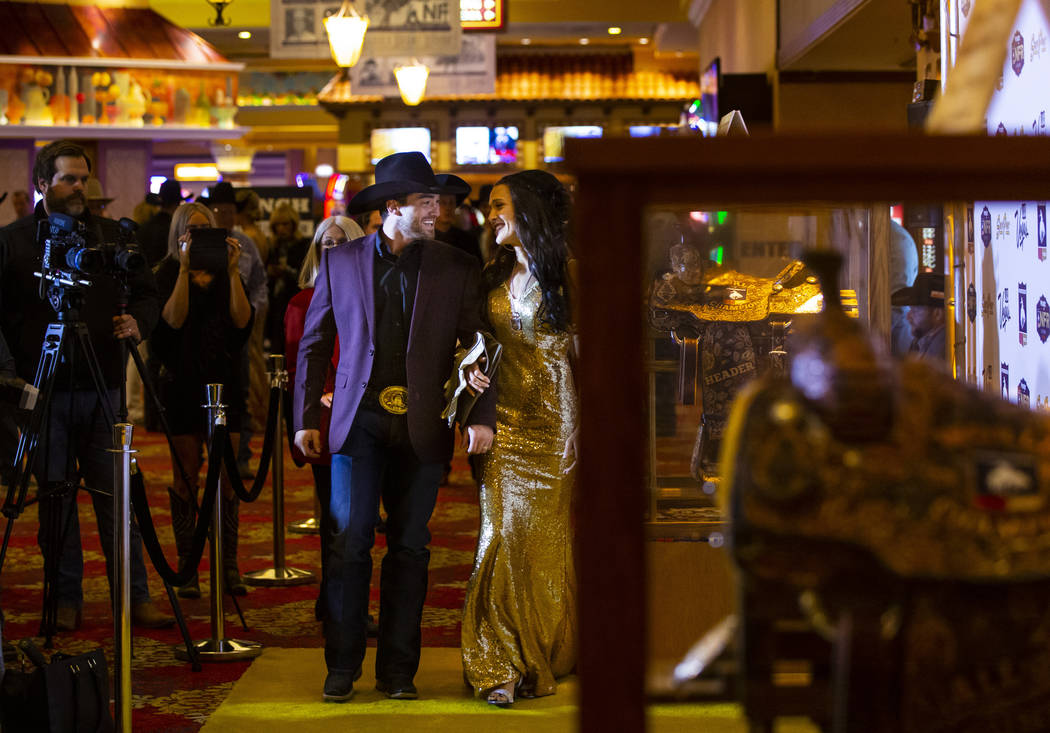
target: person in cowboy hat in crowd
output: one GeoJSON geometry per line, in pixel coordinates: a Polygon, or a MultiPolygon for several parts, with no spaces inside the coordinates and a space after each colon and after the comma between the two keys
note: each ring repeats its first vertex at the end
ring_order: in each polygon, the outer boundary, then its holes
{"type": "Polygon", "coordinates": [[[167,254],[168,242],[168,235],[174,213],[178,206],[192,196],[183,196],[180,182],[173,178],[163,181],[156,196],[161,209],[143,226],[139,233],[139,238],[143,251],[150,266],[154,266],[167,254]]]}
{"type": "Polygon", "coordinates": [[[917,274],[912,285],[896,291],[891,295],[891,305],[896,306],[908,306],[908,311],[905,317],[911,329],[912,339],[908,352],[919,358],[945,368],[947,364],[945,314],[945,276],[939,273],[925,272],[917,274]]]}
{"type": "MultiPolygon", "coordinates": [[[[443,386],[458,343],[472,343],[475,331],[482,330],[480,276],[477,260],[433,238],[440,194],[462,192],[461,186],[441,186],[423,154],[412,152],[389,155],[376,165],[375,182],[354,196],[347,210],[350,214],[380,209],[383,225],[374,233],[330,249],[323,253],[299,348],[293,406],[295,445],[309,458],[320,454],[321,397],[334,345],[338,337],[339,355],[328,442],[332,458],[331,522],[324,630],[327,674],[322,698],[339,703],[350,698],[364,658],[374,530],[381,497],[387,513],[387,551],[382,563],[375,687],[393,699],[416,699],[413,678],[419,666],[421,620],[427,585],[430,535],[427,529],[446,461],[452,456],[454,432],[440,416],[444,405],[443,386]]],[[[469,454],[485,453],[491,446],[495,427],[495,391],[487,388],[474,407],[464,437],[469,454]]]]}
{"type": "Polygon", "coordinates": [[[440,183],[446,186],[452,185],[462,189],[461,193],[452,194],[448,193],[440,195],[439,202],[440,213],[435,222],[435,239],[451,245],[475,257],[483,265],[482,255],[477,236],[473,233],[465,231],[457,226],[457,209],[465,200],[471,189],[470,185],[463,179],[452,174],[442,174],[437,176],[440,183]]]}
{"type": "Polygon", "coordinates": [[[105,196],[101,183],[96,177],[90,177],[87,181],[85,195],[87,202],[87,207],[92,216],[99,217],[104,216],[104,209],[115,198],[105,196]]]}

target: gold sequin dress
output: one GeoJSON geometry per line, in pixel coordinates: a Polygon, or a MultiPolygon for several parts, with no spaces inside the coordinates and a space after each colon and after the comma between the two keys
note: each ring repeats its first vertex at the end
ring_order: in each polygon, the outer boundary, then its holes
{"type": "Polygon", "coordinates": [[[505,347],[498,373],[497,432],[491,450],[483,457],[480,469],[480,530],[474,566],[467,590],[462,626],[462,655],[466,679],[480,693],[521,676],[523,693],[540,696],[555,693],[555,679],[572,672],[576,661],[576,581],[574,572],[570,508],[574,471],[564,475],[564,444],[577,424],[577,401],[569,362],[570,334],[555,332],[536,318],[542,294],[535,282],[512,307],[506,282],[488,294],[488,307],[494,335],[505,347]]]}

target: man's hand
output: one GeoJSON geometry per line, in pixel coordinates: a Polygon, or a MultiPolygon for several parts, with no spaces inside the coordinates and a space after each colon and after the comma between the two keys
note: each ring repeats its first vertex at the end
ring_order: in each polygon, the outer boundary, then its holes
{"type": "Polygon", "coordinates": [[[129,314],[113,316],[113,324],[114,328],[113,333],[114,337],[118,339],[131,339],[133,343],[138,343],[141,339],[141,335],[135,318],[129,314]]]}
{"type": "Polygon", "coordinates": [[[494,431],[487,425],[476,424],[468,426],[463,437],[463,442],[466,443],[466,449],[468,454],[473,455],[486,453],[491,448],[494,436],[494,431]]]}
{"type": "Polygon", "coordinates": [[[306,429],[296,432],[294,438],[294,443],[306,458],[319,458],[321,454],[322,444],[320,431],[316,429],[306,429]]]}

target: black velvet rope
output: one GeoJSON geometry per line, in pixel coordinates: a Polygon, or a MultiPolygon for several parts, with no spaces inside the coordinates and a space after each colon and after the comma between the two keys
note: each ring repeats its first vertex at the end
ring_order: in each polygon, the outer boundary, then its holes
{"type": "MultiPolygon", "coordinates": [[[[131,476],[131,498],[145,548],[155,569],[165,582],[173,586],[181,586],[187,584],[198,570],[205,542],[208,538],[213,518],[215,497],[218,490],[219,473],[222,467],[223,461],[210,461],[203,495],[193,535],[193,544],[182,573],[172,569],[159,542],[148,501],[142,472],[136,469],[131,476]]],[[[212,437],[208,455],[215,455],[215,447],[230,442],[225,425],[216,425],[212,437]]]]}
{"type": "Polygon", "coordinates": [[[209,460],[207,478],[194,531],[192,548],[182,573],[173,570],[167,560],[158,538],[149,505],[142,473],[137,470],[133,472],[131,486],[132,503],[139,525],[144,545],[154,567],[164,580],[172,586],[181,586],[189,582],[197,571],[213,518],[215,494],[218,489],[219,473],[224,465],[236,495],[244,502],[253,502],[258,498],[268,476],[276,433],[278,400],[282,399],[283,389],[274,386],[270,392],[266,431],[264,437],[259,469],[250,492],[244,488],[237,466],[236,455],[226,425],[215,424],[208,452],[208,457],[221,456],[221,460],[209,460]]]}
{"type": "Polygon", "coordinates": [[[266,430],[264,437],[258,470],[251,489],[247,491],[244,487],[238,470],[236,454],[231,440],[227,434],[225,442],[224,462],[235,493],[241,501],[250,503],[256,500],[260,494],[268,476],[274,445],[277,425],[278,401],[282,399],[283,390],[278,387],[272,387],[270,391],[266,430]]]}

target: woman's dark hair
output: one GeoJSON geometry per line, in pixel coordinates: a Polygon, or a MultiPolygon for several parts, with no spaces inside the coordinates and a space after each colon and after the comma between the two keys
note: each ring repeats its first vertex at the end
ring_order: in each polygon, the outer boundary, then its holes
{"type": "MultiPolygon", "coordinates": [[[[571,324],[571,304],[568,279],[569,248],[567,241],[571,203],[569,193],[555,176],[541,170],[526,170],[503,177],[496,185],[507,185],[515,213],[515,230],[531,260],[531,270],[541,289],[542,299],[538,319],[559,331],[568,331],[571,324]]],[[[483,278],[487,291],[498,287],[510,277],[516,258],[512,250],[500,247],[484,271],[483,278]]]]}

